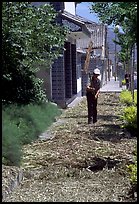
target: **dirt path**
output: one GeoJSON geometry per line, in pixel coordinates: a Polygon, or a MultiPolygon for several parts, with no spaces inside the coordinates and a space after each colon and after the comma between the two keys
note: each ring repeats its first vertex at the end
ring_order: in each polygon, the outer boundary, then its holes
{"type": "Polygon", "coordinates": [[[98,122],[89,126],[87,123],[87,118],[86,97],[77,106],[68,109],[63,112],[58,121],[51,126],[51,132],[49,129],[49,133],[53,138],[46,140],[40,140],[30,145],[26,145],[24,148],[24,156],[22,165],[24,178],[20,185],[6,198],[5,202],[72,202],[102,202],[127,201],[132,202],[133,200],[129,198],[128,193],[130,186],[129,176],[126,170],[126,165],[133,161],[133,152],[138,139],[131,137],[128,133],[123,131],[120,127],[121,123],[118,116],[123,106],[120,104],[118,95],[114,93],[108,94],[102,93],[99,98],[98,103],[98,122]]]}

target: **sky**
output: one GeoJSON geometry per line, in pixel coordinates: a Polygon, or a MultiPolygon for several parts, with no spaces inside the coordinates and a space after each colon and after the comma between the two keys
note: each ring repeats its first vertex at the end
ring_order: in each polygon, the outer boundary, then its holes
{"type": "Polygon", "coordinates": [[[90,13],[90,9],[89,8],[91,4],[91,2],[83,2],[79,4],[77,4],[76,10],[76,14],[83,17],[89,19],[87,20],[91,20],[97,23],[99,23],[99,18],[96,17],[98,16],[94,13],[90,13]]]}
{"type": "MultiPolygon", "coordinates": [[[[91,7],[91,2],[83,2],[79,4],[77,4],[76,10],[76,14],[83,17],[88,19],[89,20],[93,21],[97,23],[102,23],[98,20],[100,19],[96,16],[98,15],[94,13],[90,13],[90,11],[89,7],[91,7]]],[[[123,31],[121,27],[119,27],[119,30],[122,34],[123,32],[123,31]]],[[[115,28],[111,25],[107,26],[110,28],[115,28]]]]}

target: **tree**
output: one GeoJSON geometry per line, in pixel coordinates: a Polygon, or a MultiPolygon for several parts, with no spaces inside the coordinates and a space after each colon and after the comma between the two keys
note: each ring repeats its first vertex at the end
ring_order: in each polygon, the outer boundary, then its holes
{"type": "Polygon", "coordinates": [[[40,69],[34,65],[44,63],[47,69],[60,54],[66,37],[66,29],[56,24],[55,19],[57,14],[53,8],[49,4],[45,4],[45,5],[38,8],[33,6],[28,2],[3,2],[2,5],[2,66],[3,64],[2,73],[2,85],[4,88],[2,95],[2,99],[3,103],[13,103],[13,102],[26,104],[34,101],[38,102],[45,99],[45,95],[41,87],[42,81],[36,77],[36,72],[40,69]]]}
{"type": "Polygon", "coordinates": [[[98,16],[101,21],[109,25],[113,24],[114,26],[118,25],[122,27],[125,33],[127,33],[130,35],[134,42],[136,42],[137,38],[137,2],[100,2],[96,3],[92,2],[92,5],[91,12],[93,12],[97,13],[98,16]]]}
{"type": "Polygon", "coordinates": [[[134,64],[132,67],[132,53],[135,45],[137,41],[137,2],[98,2],[96,3],[92,2],[92,6],[91,11],[95,12],[103,23],[105,23],[109,25],[113,24],[116,28],[116,24],[117,25],[121,26],[124,32],[123,36],[119,33],[118,32],[119,42],[117,42],[121,45],[121,49],[120,56],[124,63],[128,64],[128,70],[130,70],[131,74],[131,85],[132,83],[131,90],[134,101],[134,84],[133,86],[134,80],[134,64]]]}
{"type": "MultiPolygon", "coordinates": [[[[120,43],[120,45],[124,47],[128,44],[129,48],[133,49],[132,48],[136,42],[137,40],[137,2],[107,2],[101,3],[103,2],[94,3],[93,1],[92,5],[91,12],[95,12],[103,23],[110,25],[114,25],[115,28],[117,24],[118,25],[121,26],[124,32],[124,35],[118,35],[122,40],[124,39],[123,43],[120,43]],[[123,44],[125,43],[126,45],[123,44]]],[[[118,33],[117,30],[116,33],[118,33]]]]}

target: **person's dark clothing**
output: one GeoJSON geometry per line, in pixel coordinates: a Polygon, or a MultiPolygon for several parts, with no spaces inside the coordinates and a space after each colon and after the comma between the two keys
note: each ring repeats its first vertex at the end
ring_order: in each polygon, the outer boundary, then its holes
{"type": "Polygon", "coordinates": [[[93,123],[97,122],[97,98],[95,98],[95,95],[90,92],[87,92],[86,95],[87,99],[88,113],[88,123],[94,122],[93,123]]]}
{"type": "Polygon", "coordinates": [[[98,78],[95,80],[93,80],[93,77],[90,84],[90,87],[95,88],[95,95],[100,88],[100,80],[98,78]]]}
{"type": "Polygon", "coordinates": [[[87,99],[88,115],[88,124],[92,122],[94,123],[97,122],[97,98],[95,98],[95,95],[100,88],[100,80],[98,79],[94,80],[93,77],[90,84],[90,88],[91,87],[95,89],[94,91],[87,91],[86,94],[87,99]]]}
{"type": "Polygon", "coordinates": [[[128,89],[129,89],[130,81],[130,74],[126,73],[125,75],[126,87],[128,89]]]}

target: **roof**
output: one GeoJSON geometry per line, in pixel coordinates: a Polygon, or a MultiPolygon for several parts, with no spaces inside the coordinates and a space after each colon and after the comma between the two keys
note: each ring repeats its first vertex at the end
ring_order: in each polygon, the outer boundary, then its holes
{"type": "Polygon", "coordinates": [[[97,25],[97,23],[88,19],[85,18],[78,15],[76,15],[76,19],[78,19],[84,22],[85,23],[97,25]]]}
{"type": "Polygon", "coordinates": [[[65,25],[69,28],[71,32],[84,32],[89,38],[91,35],[91,33],[87,27],[84,21],[78,16],[72,14],[66,11],[65,11],[61,13],[59,13],[62,18],[62,22],[64,26],[65,25]]]}

